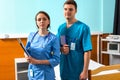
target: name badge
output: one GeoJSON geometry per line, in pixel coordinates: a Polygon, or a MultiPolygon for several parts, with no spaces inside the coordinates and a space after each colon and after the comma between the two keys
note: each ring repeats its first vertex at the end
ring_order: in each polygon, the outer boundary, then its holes
{"type": "Polygon", "coordinates": [[[75,43],[72,42],[70,48],[70,50],[75,50],[75,43]]]}
{"type": "Polygon", "coordinates": [[[30,76],[33,77],[33,71],[34,70],[30,69],[30,76]]]}

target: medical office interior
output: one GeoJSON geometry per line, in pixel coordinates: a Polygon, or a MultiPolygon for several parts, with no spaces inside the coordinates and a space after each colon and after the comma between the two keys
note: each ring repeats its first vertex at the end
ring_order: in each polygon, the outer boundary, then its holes
{"type": "MultiPolygon", "coordinates": [[[[63,14],[63,4],[65,0],[15,0],[0,0],[0,80],[27,80],[27,68],[28,64],[26,60],[24,58],[24,52],[19,44],[17,40],[17,38],[21,38],[21,39],[25,46],[28,34],[37,30],[34,17],[37,12],[41,10],[43,10],[50,14],[51,20],[51,27],[49,30],[55,34],[57,34],[57,30],[60,24],[64,22],[65,22],[65,20],[63,14]]],[[[90,27],[92,40],[93,49],[92,51],[90,64],[89,68],[91,71],[103,66],[106,66],[119,65],[119,70],[117,73],[120,73],[120,31],[117,33],[113,34],[114,30],[115,22],[115,12],[116,8],[115,8],[117,0],[74,0],[78,3],[78,8],[76,18],[85,23],[90,27]]],[[[58,65],[55,69],[56,76],[56,80],[60,80],[59,73],[59,68],[58,65]]],[[[100,79],[94,78],[96,79],[91,79],[94,80],[102,80],[100,79]]],[[[119,78],[113,80],[120,80],[120,76],[119,78]]],[[[111,75],[112,75],[116,73],[112,73],[111,75]]],[[[91,73],[90,77],[93,74],[91,73]]],[[[116,21],[116,25],[118,24],[116,21]]],[[[120,29],[120,28],[116,28],[118,29],[120,30],[120,29]]],[[[103,75],[107,75],[109,74],[105,74],[103,75]]]]}

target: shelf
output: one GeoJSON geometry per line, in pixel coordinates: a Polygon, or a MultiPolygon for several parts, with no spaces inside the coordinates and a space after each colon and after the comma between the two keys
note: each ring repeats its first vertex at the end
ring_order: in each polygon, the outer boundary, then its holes
{"type": "Polygon", "coordinates": [[[15,80],[28,80],[27,74],[28,72],[28,64],[29,64],[25,58],[15,58],[15,80]]]}
{"type": "Polygon", "coordinates": [[[19,75],[17,76],[17,80],[28,80],[27,73],[23,73],[25,74],[21,73],[16,75],[19,75]]]}
{"type": "Polygon", "coordinates": [[[120,42],[120,40],[118,39],[108,39],[104,38],[106,39],[101,39],[101,41],[105,41],[116,42],[120,42]]]}
{"type": "Polygon", "coordinates": [[[16,72],[18,73],[27,73],[28,71],[29,70],[25,70],[21,71],[16,72]]]}
{"type": "Polygon", "coordinates": [[[106,38],[101,38],[101,49],[100,53],[101,51],[100,57],[101,55],[101,63],[105,62],[106,59],[103,57],[106,57],[101,54],[108,54],[109,60],[109,64],[107,65],[120,64],[120,53],[118,52],[112,51],[108,51],[110,41],[111,42],[116,44],[120,44],[120,39],[116,39],[106,38]],[[105,43],[104,44],[104,42],[105,42],[105,43]]]}
{"type": "Polygon", "coordinates": [[[15,63],[26,63],[28,61],[24,58],[15,58],[15,63]]]}
{"type": "Polygon", "coordinates": [[[101,53],[108,54],[116,55],[120,55],[120,53],[117,53],[105,51],[101,51],[101,53]]]}

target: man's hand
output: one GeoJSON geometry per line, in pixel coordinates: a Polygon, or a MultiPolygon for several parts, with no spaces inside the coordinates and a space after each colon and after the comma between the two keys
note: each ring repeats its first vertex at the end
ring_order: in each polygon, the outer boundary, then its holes
{"type": "Polygon", "coordinates": [[[64,44],[62,48],[61,46],[61,52],[66,55],[69,54],[69,45],[65,44],[64,44]]]}

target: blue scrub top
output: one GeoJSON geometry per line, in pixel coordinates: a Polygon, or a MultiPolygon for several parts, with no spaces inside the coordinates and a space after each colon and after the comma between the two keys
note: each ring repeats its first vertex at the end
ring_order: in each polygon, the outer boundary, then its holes
{"type": "Polygon", "coordinates": [[[89,27],[85,24],[79,21],[75,22],[75,23],[70,26],[72,27],[67,28],[66,25],[66,23],[65,23],[61,25],[60,26],[58,30],[58,35],[60,39],[60,36],[65,36],[66,38],[66,42],[70,47],[71,43],[75,43],[75,49],[73,50],[70,49],[70,51],[68,55],[61,54],[60,57],[60,74],[62,79],[65,80],[63,79],[72,80],[79,80],[79,76],[83,69],[84,63],[84,52],[91,50],[92,50],[92,46],[91,39],[90,31],[89,27]]]}
{"type": "Polygon", "coordinates": [[[50,31],[48,35],[44,36],[41,36],[37,33],[33,32],[29,34],[27,42],[26,48],[28,51],[30,55],[31,56],[36,59],[41,60],[49,60],[50,64],[51,65],[47,65],[33,64],[29,64],[28,71],[28,76],[29,80],[55,80],[55,78],[54,67],[58,65],[60,61],[60,47],[58,38],[53,34],[50,31]],[[34,71],[33,72],[33,76],[30,76],[30,70],[34,71]]]}

